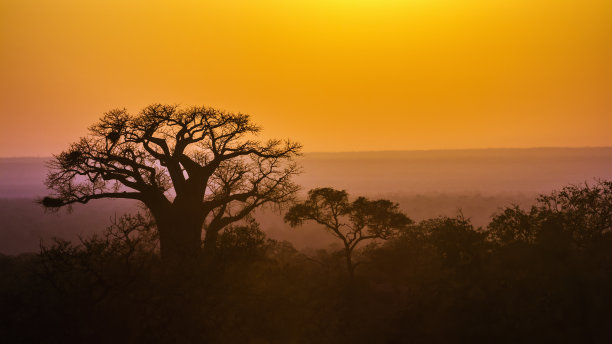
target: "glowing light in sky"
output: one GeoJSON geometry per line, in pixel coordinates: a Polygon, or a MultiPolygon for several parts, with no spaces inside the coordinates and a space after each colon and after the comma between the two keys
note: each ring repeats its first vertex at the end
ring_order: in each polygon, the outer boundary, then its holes
{"type": "Polygon", "coordinates": [[[304,143],[306,151],[381,150],[487,147],[570,146],[612,145],[609,129],[612,125],[612,1],[527,1],[363,0],[305,1],[266,0],[254,1],[175,1],[28,1],[0,0],[0,114],[4,123],[0,130],[0,155],[45,155],[61,150],[107,109],[122,106],[134,111],[152,102],[204,104],[252,114],[272,137],[287,136],[304,143]]]}

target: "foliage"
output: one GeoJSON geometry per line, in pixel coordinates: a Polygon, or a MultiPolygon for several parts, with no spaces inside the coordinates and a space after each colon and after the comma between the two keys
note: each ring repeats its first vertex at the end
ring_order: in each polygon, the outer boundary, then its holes
{"type": "Polygon", "coordinates": [[[248,216],[255,208],[268,204],[282,204],[291,200],[298,188],[291,179],[300,170],[293,159],[300,154],[301,145],[290,141],[270,140],[264,143],[254,140],[261,129],[253,123],[248,115],[228,112],[206,107],[181,108],[173,105],[154,104],[145,108],[135,116],[124,109],[111,110],[89,129],[89,134],[69,146],[67,150],[55,156],[50,163],[46,184],[55,194],[41,199],[41,204],[50,209],[103,198],[133,199],[143,203],[153,215],[160,235],[162,257],[175,268],[193,263],[198,258],[201,244],[202,228],[206,230],[206,249],[214,251],[218,234],[227,226],[248,216]]]}
{"type": "Polygon", "coordinates": [[[496,215],[489,225],[490,239],[500,245],[506,245],[516,242],[533,243],[547,235],[546,231],[557,230],[566,234],[573,244],[582,247],[587,247],[603,240],[610,240],[612,236],[612,181],[599,181],[593,185],[586,184],[582,186],[574,185],[567,186],[558,191],[538,197],[538,202],[528,212],[516,206],[504,209],[502,213],[496,215]]]}
{"type": "Polygon", "coordinates": [[[388,200],[369,200],[363,196],[349,203],[347,191],[328,188],[317,188],[309,191],[307,200],[292,206],[285,215],[285,220],[292,226],[297,226],[308,220],[314,221],[322,226],[342,242],[347,263],[347,268],[350,276],[353,277],[356,265],[352,260],[353,252],[360,242],[375,239],[389,239],[409,224],[411,220],[399,210],[398,205],[388,200]]]}
{"type": "Polygon", "coordinates": [[[244,225],[238,226],[229,226],[219,235],[217,252],[222,260],[241,258],[251,259],[254,257],[264,257],[268,247],[271,243],[266,237],[265,233],[259,228],[259,224],[252,219],[244,225]]]}
{"type": "MultiPolygon", "coordinates": [[[[612,244],[606,226],[609,183],[568,187],[541,197],[543,201],[529,211],[510,206],[493,218],[488,230],[503,228],[502,236],[475,227],[463,216],[434,218],[407,225],[384,242],[360,251],[368,263],[361,266],[358,279],[347,281],[337,253],[326,250],[300,252],[288,243],[268,239],[255,221],[229,227],[219,235],[216,265],[198,264],[198,272],[186,279],[176,280],[161,267],[155,234],[145,216],[120,217],[104,234],[72,243],[60,240],[42,248],[38,255],[0,256],[0,334],[5,342],[16,343],[92,342],[324,343],[571,342],[605,343],[612,341],[612,331],[608,325],[612,319],[612,244]]],[[[351,223],[348,214],[340,218],[351,223]]]]}

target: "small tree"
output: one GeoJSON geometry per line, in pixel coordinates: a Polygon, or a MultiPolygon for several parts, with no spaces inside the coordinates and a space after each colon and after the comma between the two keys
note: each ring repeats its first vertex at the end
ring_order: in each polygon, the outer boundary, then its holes
{"type": "Polygon", "coordinates": [[[264,143],[254,140],[260,129],[252,123],[248,115],[230,113],[206,107],[181,108],[174,106],[156,104],[147,107],[134,116],[124,109],[111,110],[89,129],[89,135],[72,144],[67,150],[55,156],[45,184],[55,193],[41,201],[44,206],[53,208],[105,198],[137,199],[146,206],[154,217],[159,234],[162,260],[176,267],[190,265],[200,255],[202,230],[206,231],[204,249],[210,252],[215,250],[218,233],[229,224],[244,218],[256,208],[268,203],[279,204],[292,200],[298,188],[291,179],[299,170],[293,159],[300,154],[301,145],[289,141],[271,140],[264,143]]]}
{"type": "Polygon", "coordinates": [[[218,244],[219,255],[223,257],[223,260],[244,259],[263,258],[270,239],[267,239],[266,235],[260,228],[259,224],[254,219],[249,219],[244,225],[236,226],[232,225],[227,227],[219,237],[218,244]]]}
{"type": "Polygon", "coordinates": [[[286,214],[285,219],[292,227],[300,225],[305,221],[311,220],[323,226],[333,235],[342,241],[344,248],[347,269],[350,277],[354,278],[354,270],[358,264],[354,263],[352,256],[357,245],[363,241],[375,239],[388,239],[413,222],[399,210],[398,205],[388,200],[369,200],[363,196],[349,203],[347,191],[328,188],[317,188],[309,191],[307,200],[292,206],[286,214]]]}

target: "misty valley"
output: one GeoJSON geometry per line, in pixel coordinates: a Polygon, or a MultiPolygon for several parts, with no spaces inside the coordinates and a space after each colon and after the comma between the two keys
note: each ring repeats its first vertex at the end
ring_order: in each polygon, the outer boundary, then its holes
{"type": "Polygon", "coordinates": [[[100,200],[51,213],[35,202],[48,192],[42,182],[47,171],[44,158],[0,158],[0,301],[2,305],[0,333],[9,343],[127,342],[194,343],[314,343],[585,342],[606,342],[611,339],[609,308],[612,304],[612,184],[607,180],[612,170],[612,148],[579,149],[487,150],[348,153],[309,153],[299,159],[303,172],[295,178],[301,188],[295,202],[305,200],[302,206],[317,207],[318,218],[308,211],[294,213],[295,227],[287,222],[290,205],[257,209],[251,216],[220,231],[214,257],[202,257],[187,273],[168,270],[160,259],[159,238],[153,219],[142,206],[131,200],[100,200]],[[339,237],[325,225],[333,206],[345,209],[341,226],[358,229],[361,220],[370,235],[350,231],[339,237]],[[356,199],[361,195],[368,201],[389,200],[388,208],[371,211],[356,199]],[[348,254],[343,245],[359,236],[363,237],[348,254]],[[347,193],[308,194],[322,187],[347,193]],[[406,216],[388,223],[391,214],[406,216]],[[347,253],[352,260],[347,271],[347,253]]]}

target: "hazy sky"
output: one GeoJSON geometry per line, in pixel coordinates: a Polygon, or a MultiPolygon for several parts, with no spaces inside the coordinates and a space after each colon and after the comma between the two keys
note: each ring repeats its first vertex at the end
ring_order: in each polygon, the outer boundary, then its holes
{"type": "Polygon", "coordinates": [[[338,151],[550,146],[612,146],[612,0],[313,0],[193,1],[0,0],[0,156],[42,156],[59,152],[79,136],[106,110],[123,106],[134,112],[153,102],[208,105],[251,114],[265,129],[264,134],[273,137],[290,137],[303,143],[306,151],[338,151]]]}

